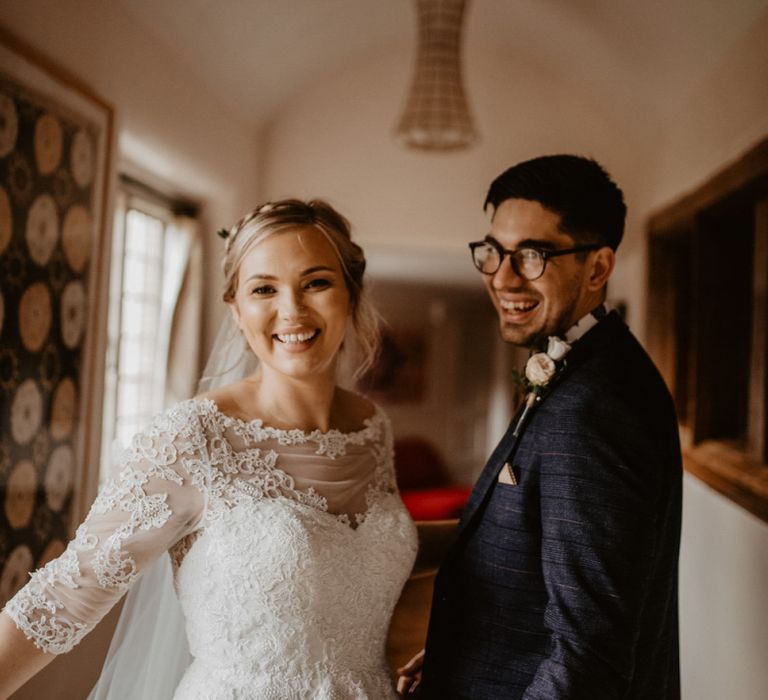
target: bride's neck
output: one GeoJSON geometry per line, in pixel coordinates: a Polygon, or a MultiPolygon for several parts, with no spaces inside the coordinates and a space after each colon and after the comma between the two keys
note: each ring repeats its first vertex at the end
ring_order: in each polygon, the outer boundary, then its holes
{"type": "Polygon", "coordinates": [[[317,429],[326,432],[331,428],[336,388],[334,375],[323,375],[306,379],[294,379],[270,371],[262,367],[247,383],[248,401],[252,403],[252,411],[268,425],[282,429],[292,429],[297,428],[307,432],[317,429]]]}

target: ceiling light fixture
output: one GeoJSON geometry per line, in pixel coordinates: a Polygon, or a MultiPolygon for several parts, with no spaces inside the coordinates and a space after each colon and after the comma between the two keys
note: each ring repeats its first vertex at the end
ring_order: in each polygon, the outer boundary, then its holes
{"type": "Polygon", "coordinates": [[[458,150],[472,145],[478,137],[469,109],[462,82],[461,61],[461,38],[466,0],[416,0],[418,20],[418,44],[413,79],[404,112],[395,130],[396,137],[409,148],[435,151],[458,150]]]}

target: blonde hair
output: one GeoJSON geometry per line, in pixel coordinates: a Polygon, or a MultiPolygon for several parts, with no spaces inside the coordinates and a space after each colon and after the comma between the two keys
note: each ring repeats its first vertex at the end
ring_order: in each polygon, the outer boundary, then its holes
{"type": "Polygon", "coordinates": [[[269,236],[302,228],[312,228],[323,234],[335,251],[340,262],[352,309],[352,321],[359,349],[359,357],[353,375],[355,379],[359,378],[372,366],[379,349],[381,318],[369,299],[364,287],[363,280],[366,262],[362,248],[352,241],[350,223],[323,199],[313,199],[305,202],[297,199],[286,199],[261,205],[240,219],[229,231],[221,232],[225,239],[225,253],[223,261],[224,281],[222,299],[228,303],[233,303],[236,294],[240,266],[247,252],[255,245],[269,236]]]}

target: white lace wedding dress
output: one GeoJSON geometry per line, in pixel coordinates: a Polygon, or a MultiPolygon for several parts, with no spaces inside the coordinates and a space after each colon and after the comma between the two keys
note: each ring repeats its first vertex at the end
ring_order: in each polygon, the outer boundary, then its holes
{"type": "Polygon", "coordinates": [[[186,401],[160,416],[147,431],[136,436],[125,456],[119,476],[104,488],[64,554],[32,575],[32,579],[5,607],[6,612],[39,647],[56,654],[68,651],[96,624],[153,560],[169,549],[193,659],[176,690],[175,699],[274,698],[396,698],[383,654],[390,616],[416,556],[416,530],[396,491],[392,459],[392,438],[388,421],[379,408],[362,429],[352,433],[283,431],[225,416],[210,399],[186,401]]]}

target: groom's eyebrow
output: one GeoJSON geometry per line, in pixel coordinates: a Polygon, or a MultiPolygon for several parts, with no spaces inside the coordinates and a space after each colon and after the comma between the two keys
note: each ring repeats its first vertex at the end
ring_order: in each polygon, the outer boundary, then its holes
{"type": "Polygon", "coordinates": [[[553,242],[542,240],[529,238],[518,243],[516,247],[517,249],[524,248],[534,248],[544,250],[554,250],[558,247],[553,242]]]}

